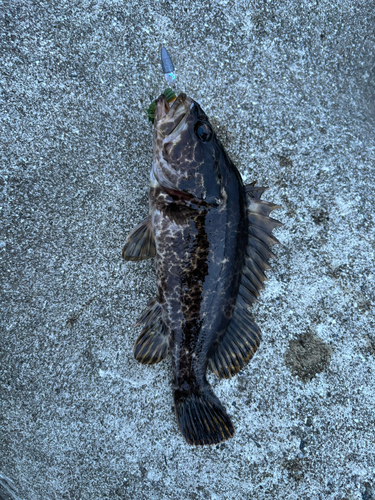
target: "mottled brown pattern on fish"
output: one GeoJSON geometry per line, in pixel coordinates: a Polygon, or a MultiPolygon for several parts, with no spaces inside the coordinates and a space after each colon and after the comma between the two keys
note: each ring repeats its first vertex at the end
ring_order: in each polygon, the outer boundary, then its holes
{"type": "Polygon", "coordinates": [[[142,363],[155,363],[164,358],[169,350],[172,356],[174,401],[180,430],[188,443],[200,445],[217,443],[233,435],[234,429],[229,417],[207,382],[206,373],[208,364],[219,377],[230,377],[239,371],[252,357],[260,342],[260,332],[248,310],[262,289],[269,258],[273,255],[268,247],[278,241],[270,233],[280,224],[267,216],[277,206],[259,200],[264,188],[257,188],[253,185],[244,187],[240,176],[211,127],[207,117],[198,104],[184,94],[180,94],[171,110],[164,96],[156,100],[153,162],[151,177],[149,217],[130,235],[124,248],[124,259],[133,260],[155,256],[158,291],[156,300],[152,300],[138,322],[144,327],[135,345],[134,356],[142,363]]]}

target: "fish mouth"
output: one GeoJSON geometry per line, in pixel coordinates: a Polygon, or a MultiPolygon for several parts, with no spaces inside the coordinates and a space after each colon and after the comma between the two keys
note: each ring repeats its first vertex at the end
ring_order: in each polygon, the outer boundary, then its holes
{"type": "Polygon", "coordinates": [[[179,95],[173,103],[169,104],[164,94],[160,95],[156,102],[154,126],[155,128],[160,130],[164,136],[167,136],[173,132],[184,119],[190,110],[191,104],[190,100],[185,93],[180,93],[179,95]]]}

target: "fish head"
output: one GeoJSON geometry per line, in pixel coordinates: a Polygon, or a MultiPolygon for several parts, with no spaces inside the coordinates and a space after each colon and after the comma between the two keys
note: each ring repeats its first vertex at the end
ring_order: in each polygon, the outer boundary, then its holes
{"type": "Polygon", "coordinates": [[[192,199],[196,201],[215,206],[222,204],[223,200],[223,180],[221,164],[227,159],[226,154],[211,125],[206,115],[198,103],[182,92],[171,106],[163,94],[156,101],[154,128],[154,146],[152,175],[165,191],[183,199],[192,199]]]}

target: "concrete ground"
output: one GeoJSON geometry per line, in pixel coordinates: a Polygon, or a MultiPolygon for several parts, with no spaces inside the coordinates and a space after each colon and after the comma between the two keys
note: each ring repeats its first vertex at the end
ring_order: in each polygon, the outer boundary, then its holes
{"type": "Polygon", "coordinates": [[[0,498],[24,500],[237,499],[375,500],[375,328],[374,314],[375,64],[375,5],[373,0],[245,0],[201,2],[164,2],[5,0],[1,5],[1,234],[0,246],[2,261],[0,398],[0,498]],[[214,389],[232,417],[237,430],[234,438],[218,446],[195,448],[183,443],[172,408],[170,361],[148,368],[133,360],[132,346],[140,330],[132,327],[148,300],[156,294],[153,262],[124,263],[120,254],[127,232],[147,214],[148,179],[152,158],[152,128],[143,111],[166,86],[160,69],[159,52],[161,42],[170,50],[178,75],[178,89],[199,100],[244,179],[271,187],[264,198],[284,206],[274,215],[286,225],[276,233],[283,245],[275,250],[279,258],[254,313],[265,337],[253,361],[238,376],[224,382],[210,375],[214,389]]]}

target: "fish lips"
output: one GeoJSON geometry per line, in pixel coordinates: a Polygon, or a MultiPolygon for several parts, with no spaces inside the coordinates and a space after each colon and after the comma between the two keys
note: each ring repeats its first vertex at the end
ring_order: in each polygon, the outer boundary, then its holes
{"type": "Polygon", "coordinates": [[[164,94],[161,94],[156,101],[155,115],[154,126],[156,130],[166,137],[172,133],[190,111],[191,101],[185,93],[180,93],[176,100],[170,105],[169,104],[164,94]]]}

